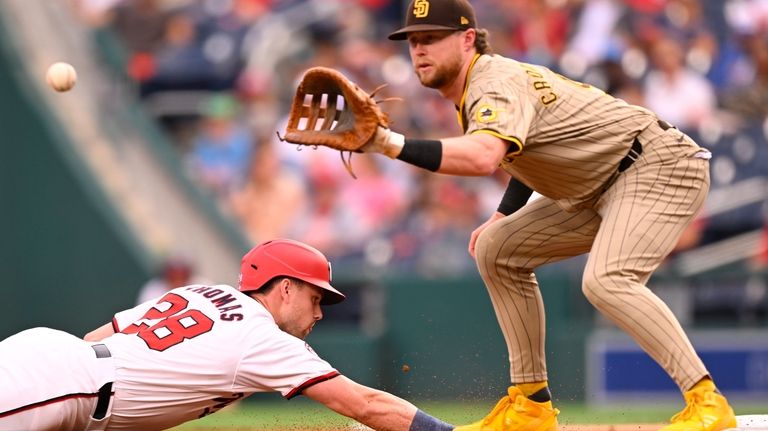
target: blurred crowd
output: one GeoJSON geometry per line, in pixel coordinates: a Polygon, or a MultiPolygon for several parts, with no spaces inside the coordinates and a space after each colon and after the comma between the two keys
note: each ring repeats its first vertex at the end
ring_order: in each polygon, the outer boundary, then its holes
{"type": "MultiPolygon", "coordinates": [[[[299,147],[280,141],[276,132],[282,133],[298,79],[309,66],[335,67],[368,91],[386,82],[383,97],[402,97],[383,106],[393,121],[393,129],[412,137],[437,138],[460,134],[453,106],[434,91],[422,88],[411,71],[406,44],[388,41],[385,36],[400,25],[407,0],[75,0],[81,18],[96,28],[112,30],[125,49],[125,68],[145,104],[170,133],[193,178],[243,230],[253,243],[272,237],[289,237],[305,241],[327,252],[335,260],[444,276],[475,270],[466,248],[470,233],[494,211],[509,178],[501,170],[491,177],[465,179],[433,174],[375,155],[354,154],[351,161],[357,180],[349,175],[336,152],[321,148],[299,147]]],[[[630,103],[646,106],[714,151],[712,190],[752,177],[768,178],[768,145],[766,139],[768,108],[768,0],[474,0],[479,26],[489,29],[494,52],[523,61],[543,65],[570,77],[593,84],[630,103]]],[[[680,250],[766,226],[765,198],[746,204],[748,214],[725,230],[707,213],[693,225],[680,250]]],[[[754,251],[755,262],[768,265],[768,244],[754,251]]]]}

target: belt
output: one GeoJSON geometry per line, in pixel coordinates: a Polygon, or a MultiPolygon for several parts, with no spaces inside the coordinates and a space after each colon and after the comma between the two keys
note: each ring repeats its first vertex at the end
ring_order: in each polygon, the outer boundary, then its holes
{"type": "MultiPolygon", "coordinates": [[[[618,172],[622,172],[629,168],[642,154],[643,150],[643,146],[636,136],[629,151],[627,155],[620,161],[618,168],[618,172]]],[[[661,120],[657,120],[657,123],[660,128],[665,131],[675,127],[665,121],[661,120]]]]}
{"type": "MultiPolygon", "coordinates": [[[[103,385],[98,391],[97,403],[92,416],[93,419],[100,420],[105,417],[109,406],[110,399],[112,395],[112,389],[113,383],[110,382],[103,385]]],[[[111,357],[111,353],[105,344],[95,344],[91,346],[95,353],[97,358],[107,358],[111,357]]]]}

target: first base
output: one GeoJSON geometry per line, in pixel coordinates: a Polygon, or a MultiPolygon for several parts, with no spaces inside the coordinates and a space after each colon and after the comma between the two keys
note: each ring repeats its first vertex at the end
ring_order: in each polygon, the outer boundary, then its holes
{"type": "Polygon", "coordinates": [[[735,430],[762,431],[768,431],[768,415],[741,415],[736,417],[737,421],[737,428],[733,428],[727,431],[735,430]]]}

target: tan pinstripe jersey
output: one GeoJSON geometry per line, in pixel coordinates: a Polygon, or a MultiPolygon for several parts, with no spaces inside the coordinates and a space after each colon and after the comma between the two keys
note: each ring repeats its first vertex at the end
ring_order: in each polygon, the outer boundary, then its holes
{"type": "Polygon", "coordinates": [[[458,111],[459,121],[465,134],[489,133],[511,142],[510,151],[500,166],[534,190],[557,201],[560,206],[567,211],[587,205],[600,194],[605,185],[617,171],[618,163],[628,152],[636,135],[657,118],[653,113],[641,107],[630,105],[595,88],[566,78],[544,67],[523,63],[496,55],[481,55],[474,59],[458,111]]]}

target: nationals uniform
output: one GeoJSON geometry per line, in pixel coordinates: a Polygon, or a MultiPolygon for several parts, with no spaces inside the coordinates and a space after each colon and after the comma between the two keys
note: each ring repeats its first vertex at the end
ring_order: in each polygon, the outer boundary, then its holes
{"type": "Polygon", "coordinates": [[[45,328],[37,328],[20,333],[0,342],[0,379],[4,388],[0,393],[0,430],[154,430],[165,429],[215,412],[229,404],[253,393],[278,391],[288,400],[310,385],[338,376],[338,372],[320,357],[302,340],[279,329],[270,313],[256,300],[227,285],[194,285],[173,289],[162,297],[116,314],[112,323],[116,333],[98,343],[89,343],[68,334],[45,328]],[[102,420],[93,419],[98,407],[99,391],[105,384],[109,385],[102,420]]]}
{"type": "Polygon", "coordinates": [[[665,304],[643,284],[673,248],[679,236],[703,204],[709,187],[708,161],[710,153],[696,145],[690,138],[657,118],[652,112],[617,99],[591,86],[573,81],[544,68],[493,55],[476,55],[470,67],[457,116],[465,134],[490,133],[510,143],[510,149],[501,166],[515,178],[543,196],[486,228],[476,242],[477,265],[488,289],[509,350],[512,382],[519,383],[546,381],[544,307],[533,269],[542,265],[589,252],[582,287],[591,303],[637,341],[685,391],[708,373],[674,315],[665,304]]]}

